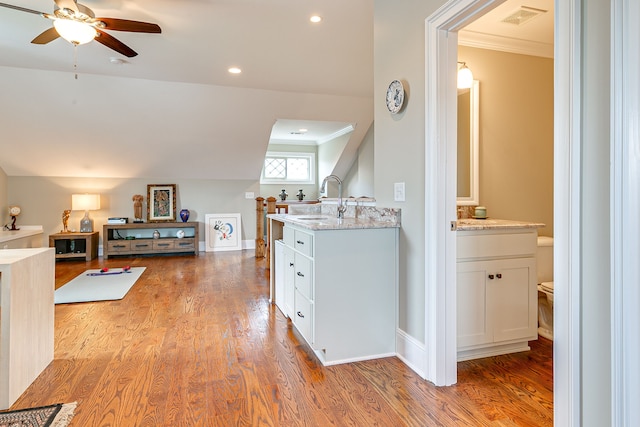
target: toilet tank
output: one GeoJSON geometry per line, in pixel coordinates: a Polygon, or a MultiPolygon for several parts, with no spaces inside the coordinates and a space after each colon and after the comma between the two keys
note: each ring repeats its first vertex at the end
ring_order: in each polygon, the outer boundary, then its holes
{"type": "Polygon", "coordinates": [[[553,238],[546,236],[539,236],[537,242],[537,277],[538,283],[549,282],[553,282],[553,238]]]}

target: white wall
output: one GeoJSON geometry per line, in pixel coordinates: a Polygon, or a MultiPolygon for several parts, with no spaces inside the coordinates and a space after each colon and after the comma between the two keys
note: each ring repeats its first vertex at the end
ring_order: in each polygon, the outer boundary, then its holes
{"type": "Polygon", "coordinates": [[[374,189],[374,153],[375,145],[373,127],[372,125],[364,138],[358,150],[356,159],[352,167],[343,182],[345,196],[362,197],[374,197],[375,194],[374,189]]]}
{"type": "Polygon", "coordinates": [[[610,295],[611,291],[610,272],[610,178],[610,113],[611,109],[610,92],[610,40],[610,19],[611,8],[610,3],[597,0],[584,0],[583,5],[583,59],[582,76],[583,80],[582,103],[582,166],[581,170],[582,188],[582,228],[580,232],[582,240],[581,266],[582,316],[582,424],[586,427],[611,425],[611,330],[610,295]]]}
{"type": "Polygon", "coordinates": [[[0,169],[0,226],[6,224],[9,218],[8,210],[9,202],[7,198],[7,177],[5,173],[1,167],[0,169]]]}
{"type": "Polygon", "coordinates": [[[398,1],[376,0],[374,7],[374,83],[375,175],[374,186],[377,205],[402,208],[402,226],[400,236],[400,252],[399,329],[421,343],[425,341],[425,276],[424,265],[425,219],[424,194],[425,190],[424,155],[425,131],[424,127],[425,115],[425,19],[442,4],[444,0],[404,0],[398,1]],[[384,100],[388,84],[395,79],[402,80],[407,95],[404,108],[399,114],[391,115],[387,110],[384,100]],[[405,182],[406,202],[394,202],[393,190],[395,182],[405,182]]]}

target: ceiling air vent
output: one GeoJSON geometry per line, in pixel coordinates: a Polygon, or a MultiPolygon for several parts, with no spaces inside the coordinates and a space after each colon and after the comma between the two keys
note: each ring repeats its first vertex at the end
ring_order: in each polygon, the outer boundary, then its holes
{"type": "Polygon", "coordinates": [[[525,6],[521,6],[520,8],[502,20],[501,22],[517,25],[521,25],[542,14],[547,12],[546,10],[538,9],[525,6]]]}

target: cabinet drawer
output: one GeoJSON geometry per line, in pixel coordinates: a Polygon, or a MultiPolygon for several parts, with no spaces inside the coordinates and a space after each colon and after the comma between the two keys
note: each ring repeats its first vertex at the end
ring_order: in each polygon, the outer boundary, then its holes
{"type": "Polygon", "coordinates": [[[295,253],[294,258],[294,266],[295,274],[294,278],[295,288],[303,295],[310,300],[313,300],[312,293],[312,285],[313,263],[310,259],[298,253],[295,253]]]}
{"type": "Polygon", "coordinates": [[[457,237],[457,259],[505,257],[515,257],[531,255],[535,255],[537,247],[537,231],[525,233],[491,234],[464,234],[460,233],[457,237]]]}
{"type": "Polygon", "coordinates": [[[193,239],[179,239],[181,240],[174,241],[174,246],[176,250],[194,250],[195,248],[195,240],[193,239]]]}
{"type": "Polygon", "coordinates": [[[118,240],[116,241],[108,241],[107,246],[108,246],[108,250],[110,253],[121,252],[129,252],[131,249],[131,242],[126,240],[118,240]]]}
{"type": "Polygon", "coordinates": [[[298,330],[311,345],[314,341],[313,332],[313,303],[302,295],[299,291],[295,290],[295,300],[294,304],[295,306],[293,320],[294,324],[298,330]]]}
{"type": "Polygon", "coordinates": [[[142,240],[136,241],[135,240],[131,242],[131,250],[134,251],[149,251],[153,249],[153,243],[150,241],[146,241],[142,240]]]}
{"type": "Polygon", "coordinates": [[[286,245],[292,248],[294,247],[294,243],[295,239],[294,234],[294,230],[290,227],[285,226],[283,229],[283,240],[285,244],[286,245]]]}
{"type": "Polygon", "coordinates": [[[174,241],[172,240],[155,240],[152,245],[153,249],[161,251],[170,250],[174,249],[174,241]]]}
{"type": "Polygon", "coordinates": [[[313,256],[312,250],[313,244],[313,235],[308,233],[303,232],[299,230],[294,230],[294,248],[300,252],[308,256],[313,256]]]}

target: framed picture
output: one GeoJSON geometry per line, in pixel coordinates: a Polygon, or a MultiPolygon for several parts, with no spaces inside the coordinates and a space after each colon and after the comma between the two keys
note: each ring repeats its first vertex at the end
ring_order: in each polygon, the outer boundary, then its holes
{"type": "Polygon", "coordinates": [[[242,250],[241,218],[241,214],[205,214],[205,251],[209,252],[214,251],[221,251],[242,250]]]}
{"type": "Polygon", "coordinates": [[[175,222],[176,218],[176,184],[152,184],[147,186],[147,218],[148,222],[175,222]]]}

